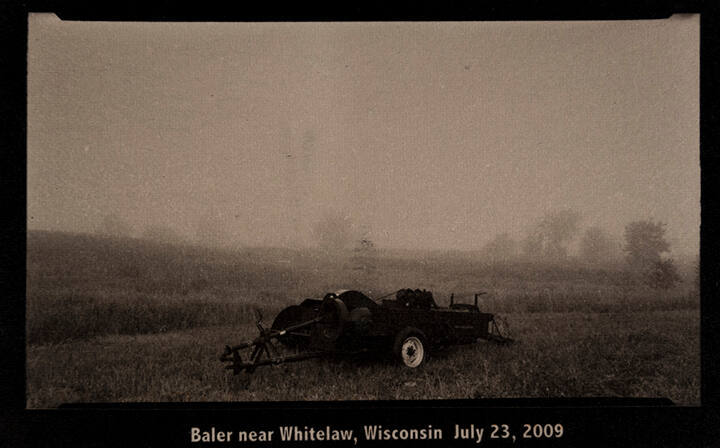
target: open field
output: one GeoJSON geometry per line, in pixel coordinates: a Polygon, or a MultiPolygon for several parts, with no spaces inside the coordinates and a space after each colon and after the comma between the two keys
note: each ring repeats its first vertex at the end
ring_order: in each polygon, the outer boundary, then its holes
{"type": "Polygon", "coordinates": [[[60,344],[32,345],[28,353],[28,407],[55,406],[64,402],[129,401],[214,401],[406,399],[500,397],[576,397],[585,396],[668,397],[679,404],[697,404],[699,399],[699,344],[696,311],[683,310],[623,314],[603,313],[539,313],[506,315],[514,325],[514,334],[521,342],[510,347],[485,343],[458,347],[432,358],[420,370],[411,370],[384,359],[344,360],[315,360],[257,370],[246,390],[233,385],[234,378],[216,360],[222,344],[227,341],[237,341],[252,334],[251,325],[198,328],[164,334],[102,336],[91,340],[60,344]]]}
{"type": "Polygon", "coordinates": [[[186,247],[169,247],[140,241],[102,239],[86,236],[33,232],[28,235],[27,407],[50,407],[69,402],[149,401],[347,400],[500,397],[571,397],[588,396],[667,397],[679,404],[698,404],[700,384],[699,303],[688,278],[678,290],[660,293],[639,287],[626,275],[614,269],[589,269],[581,267],[492,266],[470,256],[454,254],[351,253],[332,257],[320,252],[252,249],[225,251],[186,247]],[[407,286],[431,289],[439,303],[446,305],[450,291],[469,300],[472,292],[487,291],[480,308],[505,316],[519,344],[504,347],[485,343],[456,348],[433,357],[419,370],[404,369],[385,359],[316,360],[258,370],[247,389],[239,387],[216,359],[224,344],[235,343],[253,335],[251,308],[260,307],[269,325],[276,311],[303,298],[342,288],[358,289],[376,297],[407,286]]]}

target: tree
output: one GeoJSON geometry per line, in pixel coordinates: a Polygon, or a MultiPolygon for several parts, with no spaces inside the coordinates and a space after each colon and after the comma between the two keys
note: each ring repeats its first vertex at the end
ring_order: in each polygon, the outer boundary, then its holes
{"type": "Polygon", "coordinates": [[[583,260],[591,264],[597,264],[606,262],[612,258],[613,254],[613,244],[611,240],[599,226],[593,226],[586,230],[580,242],[580,255],[583,260]]]}
{"type": "Polygon", "coordinates": [[[566,245],[573,240],[579,231],[580,214],[575,211],[567,209],[548,213],[539,224],[542,231],[546,236],[545,255],[552,260],[564,260],[567,256],[567,249],[566,245]]]}
{"type": "Polygon", "coordinates": [[[674,287],[677,283],[681,282],[681,278],[672,259],[668,259],[655,262],[645,276],[645,283],[649,286],[655,289],[662,289],[666,290],[674,287]]]}
{"type": "Polygon", "coordinates": [[[575,237],[579,231],[580,213],[570,209],[564,209],[549,212],[545,214],[535,226],[531,228],[523,242],[523,253],[531,258],[536,258],[540,256],[552,261],[564,261],[567,257],[567,246],[575,237]]]}
{"type": "Polygon", "coordinates": [[[535,260],[541,258],[543,254],[544,242],[544,236],[535,229],[531,229],[523,239],[521,244],[522,246],[522,252],[525,257],[530,260],[535,260]]]}
{"type": "Polygon", "coordinates": [[[491,241],[486,244],[483,250],[484,254],[491,262],[498,263],[498,262],[505,263],[516,257],[518,243],[511,238],[507,232],[505,232],[495,236],[491,241]]]}
{"type": "Polygon", "coordinates": [[[665,238],[666,224],[649,220],[630,222],[625,229],[625,244],[626,260],[631,268],[643,277],[645,284],[656,289],[670,289],[682,280],[672,259],[663,259],[663,254],[670,252],[670,246],[665,238]]]}
{"type": "Polygon", "coordinates": [[[629,223],[625,228],[625,243],[624,250],[626,253],[626,260],[630,268],[638,272],[649,272],[657,263],[661,261],[663,253],[669,252],[670,248],[669,244],[665,239],[665,224],[661,222],[656,222],[652,220],[643,220],[629,223]]]}

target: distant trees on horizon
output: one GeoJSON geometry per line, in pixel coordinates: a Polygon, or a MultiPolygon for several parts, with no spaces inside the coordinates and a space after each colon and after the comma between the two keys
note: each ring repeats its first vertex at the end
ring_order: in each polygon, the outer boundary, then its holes
{"type": "Polygon", "coordinates": [[[664,256],[670,253],[670,245],[665,238],[666,224],[649,219],[631,222],[625,228],[625,248],[627,265],[634,272],[649,286],[656,289],[670,289],[682,280],[681,279],[673,260],[664,256]]]}
{"type": "Polygon", "coordinates": [[[596,225],[586,229],[580,242],[579,253],[580,259],[584,262],[592,265],[605,264],[618,258],[618,253],[611,237],[600,227],[596,225]]]}
{"type": "MultiPolygon", "coordinates": [[[[620,269],[625,270],[649,287],[657,289],[670,289],[682,281],[675,262],[671,256],[671,247],[666,238],[666,223],[652,219],[643,219],[630,222],[625,226],[622,239],[613,236],[596,224],[583,229],[580,225],[583,217],[576,211],[571,209],[550,210],[525,229],[524,235],[517,239],[508,232],[498,233],[482,247],[481,254],[491,264],[505,264],[515,262],[528,262],[538,264],[560,265],[574,263],[589,267],[620,269]]],[[[368,254],[377,253],[375,243],[370,237],[369,227],[358,228],[346,214],[329,213],[312,228],[317,246],[326,250],[349,250],[368,254]]],[[[166,244],[179,244],[191,242],[167,225],[149,224],[137,233],[127,220],[113,212],[105,215],[95,229],[96,234],[113,237],[126,238],[136,237],[166,244]]],[[[197,223],[194,242],[209,247],[222,247],[230,240],[229,232],[220,216],[205,214],[197,223]]],[[[696,261],[695,277],[699,277],[699,265],[696,261]]]]}
{"type": "Polygon", "coordinates": [[[570,256],[569,247],[580,233],[581,215],[575,211],[566,209],[548,212],[533,225],[526,230],[525,234],[519,241],[512,238],[508,232],[499,233],[483,246],[482,253],[490,263],[505,263],[513,261],[520,261],[551,264],[577,262],[590,266],[607,266],[613,264],[632,273],[637,279],[651,288],[660,289],[670,289],[682,281],[673,259],[669,257],[670,253],[670,243],[665,239],[666,224],[652,219],[634,221],[627,224],[624,232],[622,245],[597,225],[586,228],[578,242],[576,255],[570,256]]]}
{"type": "Polygon", "coordinates": [[[548,212],[534,225],[528,231],[522,243],[522,251],[527,259],[543,259],[552,262],[562,262],[568,258],[568,245],[579,232],[580,214],[572,209],[563,209],[548,212]]]}

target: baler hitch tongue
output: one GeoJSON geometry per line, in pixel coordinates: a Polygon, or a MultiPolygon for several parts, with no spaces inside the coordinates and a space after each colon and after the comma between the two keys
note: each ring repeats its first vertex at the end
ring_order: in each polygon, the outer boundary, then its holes
{"type": "Polygon", "coordinates": [[[320,317],[296,324],[281,330],[265,329],[261,323],[262,315],[256,310],[257,318],[256,324],[259,335],[254,339],[232,347],[226,345],[219,361],[229,363],[225,368],[232,371],[236,375],[244,370],[251,374],[258,367],[299,361],[322,356],[325,352],[311,352],[288,356],[281,356],[273,342],[291,331],[310,326],[320,321],[320,317]],[[243,361],[240,351],[249,351],[247,361],[243,361]]]}

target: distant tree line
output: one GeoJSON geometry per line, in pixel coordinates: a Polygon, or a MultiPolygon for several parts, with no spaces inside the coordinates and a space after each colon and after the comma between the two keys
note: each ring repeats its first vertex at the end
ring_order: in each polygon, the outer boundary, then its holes
{"type": "MultiPolygon", "coordinates": [[[[499,233],[483,247],[483,254],[491,263],[506,263],[520,261],[548,264],[564,264],[572,261],[595,267],[607,266],[624,261],[624,267],[649,287],[659,289],[670,289],[682,281],[674,261],[670,256],[670,245],[666,238],[666,224],[652,219],[633,221],[625,226],[622,244],[613,238],[597,225],[591,226],[581,232],[581,214],[568,208],[548,212],[526,229],[524,236],[518,242],[507,232],[499,233]],[[571,257],[569,248],[577,240],[577,256],[571,257]]],[[[339,213],[329,213],[312,228],[319,247],[329,250],[353,250],[368,253],[375,250],[375,244],[369,237],[369,228],[356,228],[347,215],[339,213]]],[[[196,231],[196,241],[208,246],[222,246],[229,238],[229,233],[220,216],[207,214],[199,220],[196,231]]],[[[114,237],[133,237],[136,231],[122,218],[115,214],[107,214],[95,229],[97,234],[114,237]]],[[[176,231],[167,226],[150,224],[139,234],[141,238],[168,244],[179,244],[184,240],[176,231]]]]}
{"type": "Polygon", "coordinates": [[[573,210],[566,209],[549,211],[533,225],[527,228],[523,237],[518,242],[506,232],[498,234],[483,247],[483,254],[491,263],[506,263],[516,261],[522,261],[547,264],[561,264],[571,262],[578,262],[584,265],[596,267],[621,264],[649,287],[659,289],[670,289],[679,283],[681,279],[674,261],[670,256],[670,245],[665,236],[667,224],[650,219],[634,221],[626,225],[622,243],[613,238],[597,225],[587,227],[581,235],[581,215],[573,210]],[[577,240],[577,255],[572,258],[569,254],[570,245],[577,240]]]}

